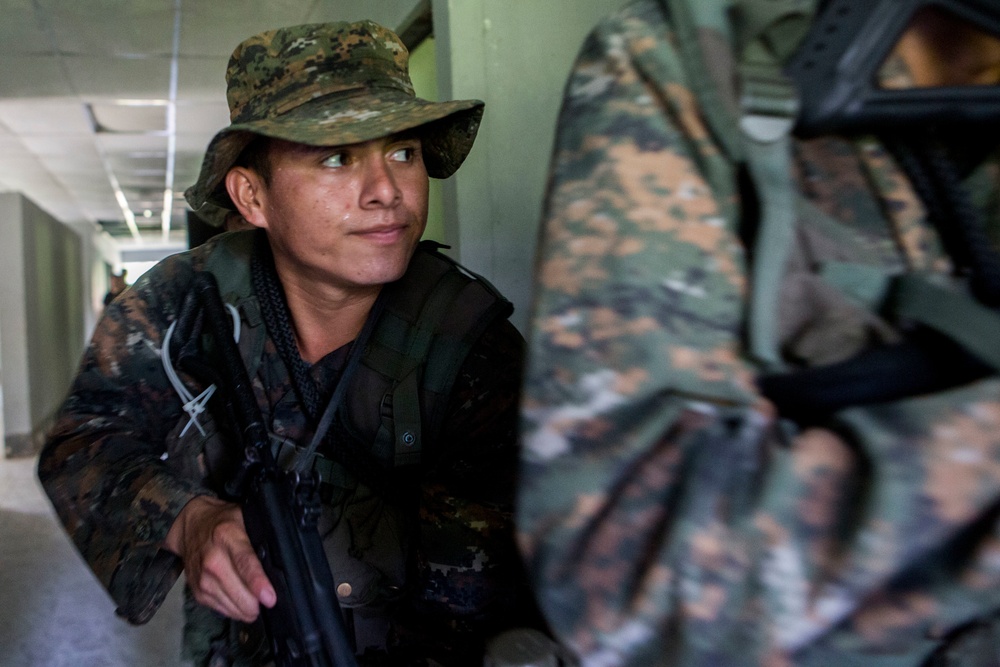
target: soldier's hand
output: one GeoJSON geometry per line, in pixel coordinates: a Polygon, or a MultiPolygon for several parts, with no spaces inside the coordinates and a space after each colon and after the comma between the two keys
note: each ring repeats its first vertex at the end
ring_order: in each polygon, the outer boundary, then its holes
{"type": "Polygon", "coordinates": [[[168,533],[165,547],[182,558],[187,582],[197,602],[211,608],[228,617],[246,622],[252,622],[258,617],[260,603],[271,608],[276,602],[276,593],[252,547],[244,525],[241,508],[237,505],[208,496],[199,496],[190,501],[180,513],[168,533]]]}

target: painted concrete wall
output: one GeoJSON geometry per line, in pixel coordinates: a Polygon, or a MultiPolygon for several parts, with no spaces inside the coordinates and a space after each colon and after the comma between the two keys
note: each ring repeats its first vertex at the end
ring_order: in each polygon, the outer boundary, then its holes
{"type": "Polygon", "coordinates": [[[0,247],[0,266],[4,267],[4,281],[0,282],[0,380],[3,402],[4,455],[33,453],[37,447],[37,437],[63,399],[82,352],[86,335],[85,305],[89,297],[89,282],[84,281],[86,259],[89,253],[81,236],[50,216],[20,194],[2,193],[0,197],[0,227],[4,240],[0,247]]]}
{"type": "MultiPolygon", "coordinates": [[[[409,66],[411,79],[417,96],[427,100],[438,101],[438,89],[436,65],[436,39],[430,37],[414,48],[410,55],[409,66]]],[[[429,194],[427,226],[424,233],[424,238],[443,242],[444,234],[442,181],[431,178],[429,184],[429,194]]]]}
{"type": "MultiPolygon", "coordinates": [[[[439,99],[477,98],[486,101],[485,119],[472,153],[457,174],[443,184],[444,241],[453,247],[451,254],[490,280],[515,303],[514,323],[524,331],[532,294],[534,257],[543,196],[559,107],[569,69],[587,32],[602,17],[622,7],[627,0],[432,0],[439,99]]],[[[337,4],[338,17],[352,20],[370,18],[398,30],[424,4],[418,0],[340,0],[337,4]]]]}
{"type": "Polygon", "coordinates": [[[46,425],[63,400],[79,362],[86,334],[83,304],[89,299],[89,284],[82,281],[85,260],[82,240],[78,234],[51,217],[28,200],[23,200],[26,314],[28,338],[28,365],[32,431],[46,425]]]}
{"type": "Polygon", "coordinates": [[[524,331],[534,287],[533,270],[538,227],[557,117],[568,72],[586,34],[599,19],[626,3],[617,0],[433,0],[434,28],[438,44],[439,87],[443,98],[479,98],[487,102],[484,122],[472,154],[445,191],[446,229],[452,234],[447,241],[458,248],[461,261],[484,274],[515,303],[514,323],[524,331]]]}
{"type": "Polygon", "coordinates": [[[4,434],[6,439],[16,450],[19,440],[23,440],[31,431],[28,385],[27,328],[25,286],[25,259],[23,249],[23,196],[13,193],[0,193],[0,233],[5,241],[0,246],[0,261],[6,279],[0,282],[0,382],[2,386],[4,434]]]}

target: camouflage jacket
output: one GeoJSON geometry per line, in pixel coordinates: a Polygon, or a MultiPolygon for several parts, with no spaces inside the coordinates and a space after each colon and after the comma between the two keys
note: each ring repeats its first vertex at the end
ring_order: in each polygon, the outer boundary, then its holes
{"type": "MultiPolygon", "coordinates": [[[[1000,493],[1000,382],[993,376],[948,391],[837,412],[824,428],[793,429],[757,390],[758,370],[745,345],[749,263],[741,227],[726,212],[740,209],[737,166],[729,163],[693,91],[690,53],[680,49],[669,9],[685,3],[701,22],[701,44],[712,49],[710,69],[734,62],[720,1],[640,0],[600,24],[585,42],[568,82],[559,123],[544,217],[522,411],[522,474],[516,523],[540,602],[554,631],[587,667],[769,665],[920,665],[952,639],[952,650],[933,664],[997,665],[996,638],[975,624],[1000,608],[1000,534],[995,526],[1000,493]],[[726,193],[713,188],[721,174],[732,181],[726,193]]],[[[894,324],[846,295],[821,276],[820,267],[837,264],[888,273],[920,270],[947,276],[949,265],[917,195],[883,146],[872,138],[795,141],[791,179],[808,204],[800,209],[780,300],[780,340],[786,363],[818,366],[899,334],[894,324]]],[[[998,219],[996,165],[990,160],[969,177],[978,203],[995,231],[998,219]]]]}
{"type": "MultiPolygon", "coordinates": [[[[469,353],[453,385],[439,439],[425,444],[416,493],[385,497],[338,464],[321,525],[324,534],[339,516],[347,516],[354,543],[337,543],[345,531],[330,529],[332,557],[350,560],[353,571],[385,567],[382,576],[410,595],[392,602],[389,613],[392,631],[389,641],[398,643],[408,660],[433,655],[441,664],[464,665],[463,650],[480,658],[483,636],[522,621],[513,617],[516,593],[524,585],[512,539],[511,512],[516,455],[514,446],[523,339],[503,317],[487,327],[469,353]],[[389,547],[361,545],[358,540],[379,541],[388,531],[407,532],[408,520],[417,526],[416,544],[395,546],[414,554],[406,564],[389,547]],[[355,555],[368,549],[377,555],[357,563],[355,555]],[[356,523],[358,515],[371,516],[373,521],[356,523]]],[[[160,361],[163,334],[177,316],[191,276],[236,235],[229,234],[163,261],[107,307],[84,355],[79,372],[49,434],[39,462],[39,475],[69,535],[91,568],[119,606],[118,613],[134,624],[149,620],[180,573],[179,559],[160,547],[176,515],[193,496],[219,492],[208,473],[204,448],[190,448],[191,439],[176,436],[188,419],[160,361]]],[[[272,436],[291,442],[307,442],[312,433],[272,340],[267,336],[252,384],[272,436]]],[[[248,634],[188,599],[184,650],[200,664],[221,651],[237,664],[258,664],[255,658],[233,658],[251,649],[227,647],[225,642],[246,641],[248,634]]],[[[329,386],[338,376],[346,358],[346,347],[317,362],[309,369],[320,386],[329,386]]],[[[244,327],[263,326],[252,308],[241,308],[244,327]]],[[[201,390],[187,377],[193,395],[201,390]]],[[[369,600],[358,601],[364,616],[369,600]]]]}

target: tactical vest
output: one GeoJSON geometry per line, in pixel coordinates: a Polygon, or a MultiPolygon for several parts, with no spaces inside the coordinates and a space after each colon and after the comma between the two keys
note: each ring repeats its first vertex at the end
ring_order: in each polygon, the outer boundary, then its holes
{"type": "MultiPolygon", "coordinates": [[[[513,307],[490,283],[438,252],[437,242],[421,241],[403,278],[383,288],[383,307],[335,418],[356,450],[348,463],[318,454],[312,462],[320,477],[324,508],[319,527],[331,565],[341,606],[355,611],[359,648],[378,645],[387,626],[380,610],[406,592],[416,508],[416,495],[400,498],[399,487],[416,493],[421,461],[431,450],[442,428],[451,390],[466,356],[488,326],[511,314],[513,307]]],[[[220,236],[204,267],[216,277],[223,300],[238,309],[242,324],[238,346],[251,378],[259,369],[267,335],[256,296],[252,292],[249,268],[255,231],[220,236]]],[[[170,452],[201,452],[199,470],[188,472],[214,478],[214,467],[224,471],[213,487],[225,477],[235,453],[223,442],[214,423],[203,424],[206,436],[191,428],[180,438],[187,416],[175,427],[170,452]]],[[[228,648],[236,665],[260,648],[252,634],[233,625],[220,631],[242,646],[228,648]]],[[[275,440],[274,450],[280,464],[288,466],[306,444],[275,440]]],[[[224,627],[202,610],[195,610],[199,621],[191,625],[224,627]]],[[[206,650],[205,630],[191,640],[202,646],[188,648],[196,654],[206,650]]],[[[170,458],[193,461],[194,455],[170,458]]]]}

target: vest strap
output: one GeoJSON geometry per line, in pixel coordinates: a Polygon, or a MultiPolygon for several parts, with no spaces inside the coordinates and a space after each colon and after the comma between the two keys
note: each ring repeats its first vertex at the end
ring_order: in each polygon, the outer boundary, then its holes
{"type": "MultiPolygon", "coordinates": [[[[405,354],[406,367],[401,379],[392,391],[393,431],[395,457],[394,466],[419,464],[423,444],[419,395],[421,367],[435,338],[437,326],[468,282],[463,275],[455,271],[448,271],[442,275],[430,296],[426,300],[417,321],[414,325],[415,333],[405,354]]],[[[417,261],[423,261],[421,256],[417,261]]]]}
{"type": "Polygon", "coordinates": [[[260,363],[266,338],[259,304],[250,287],[249,271],[250,261],[255,235],[264,233],[262,230],[226,233],[206,261],[204,269],[213,275],[218,283],[220,293],[225,303],[233,304],[239,311],[245,324],[239,345],[241,355],[247,368],[248,376],[252,378],[256,373],[260,363]]]}
{"type": "Polygon", "coordinates": [[[908,319],[923,324],[955,341],[972,354],[995,369],[1000,370],[1000,348],[996,344],[996,338],[1000,329],[1000,313],[981,304],[968,294],[948,289],[934,282],[926,275],[910,273],[896,278],[890,304],[891,311],[900,319],[908,319]]]}

